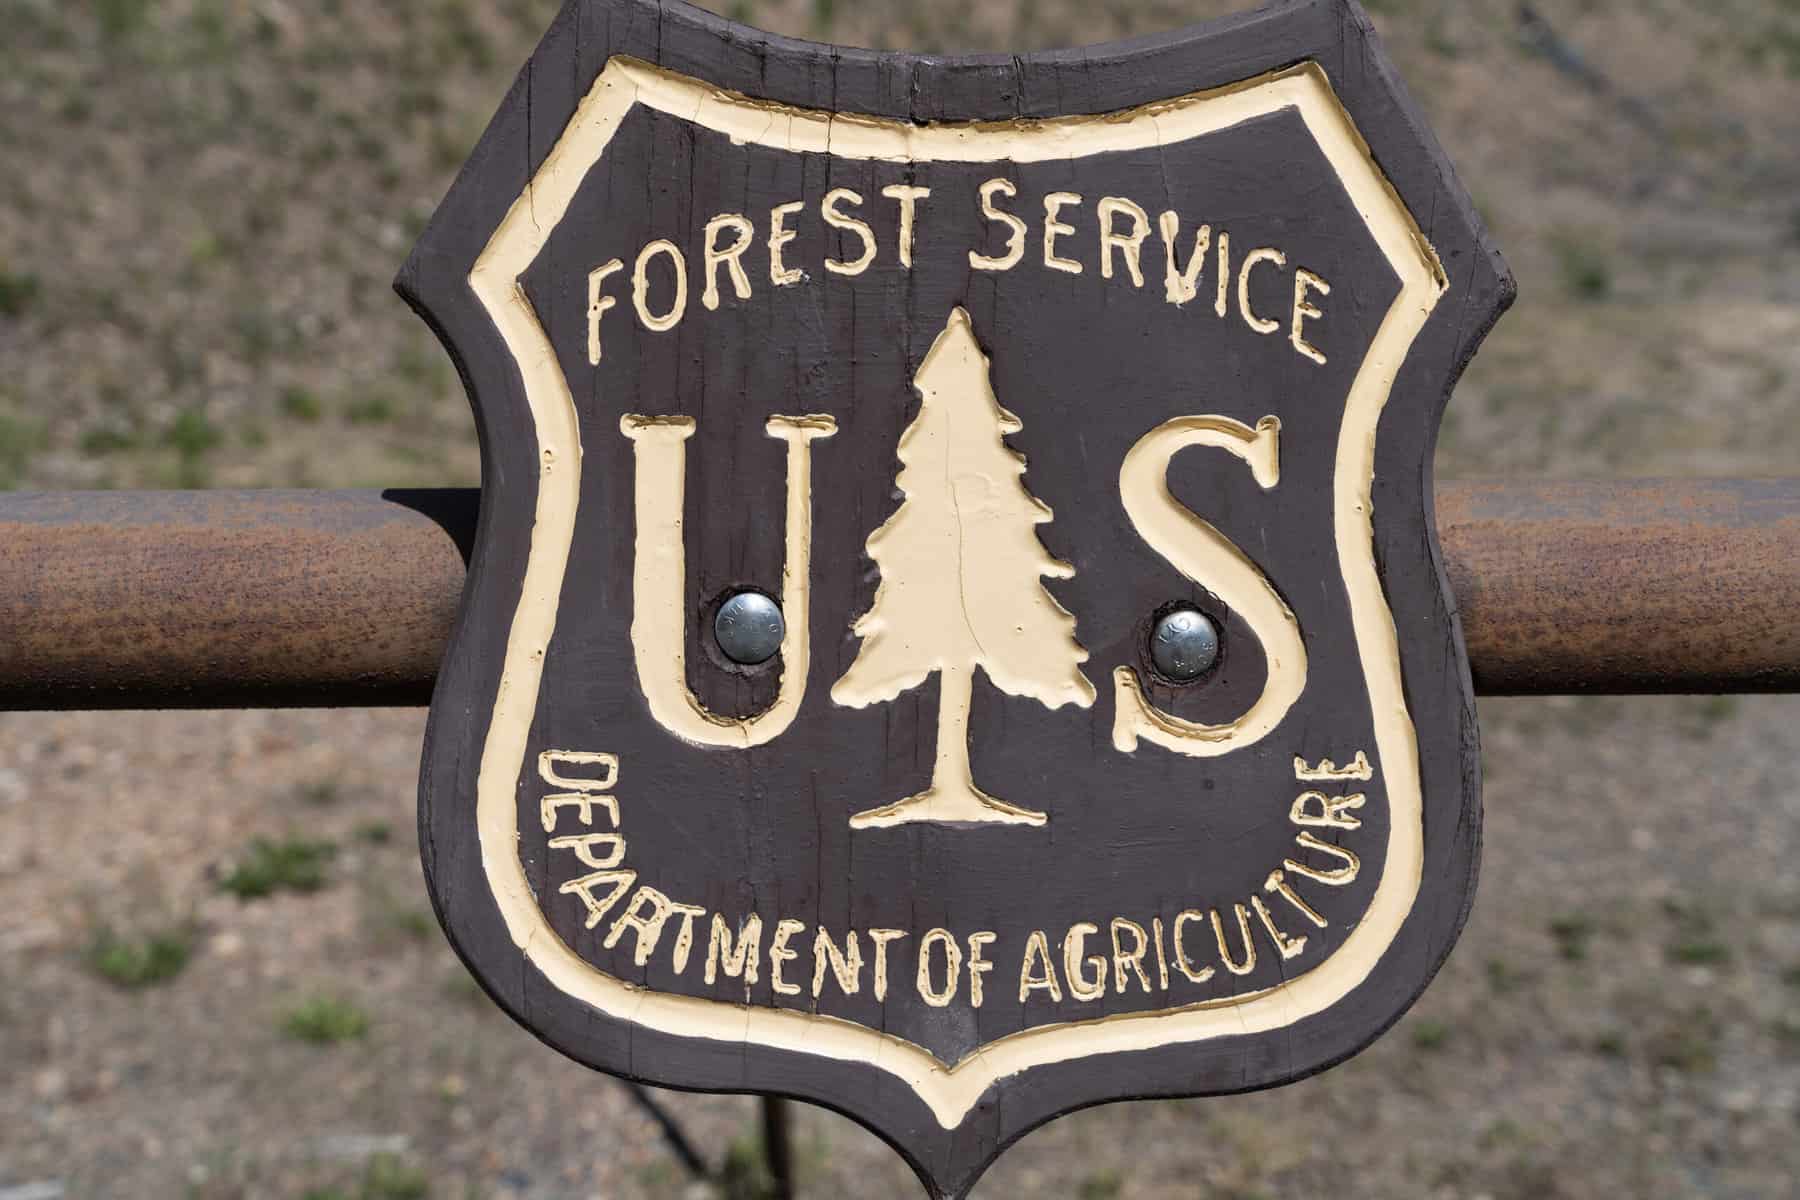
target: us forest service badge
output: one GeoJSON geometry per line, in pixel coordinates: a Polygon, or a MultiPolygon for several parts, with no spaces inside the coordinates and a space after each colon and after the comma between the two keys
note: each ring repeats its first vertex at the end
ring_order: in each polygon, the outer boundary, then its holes
{"type": "Polygon", "coordinates": [[[547,1043],[604,1071],[665,1086],[787,1094],[838,1108],[890,1140],[937,1196],[960,1196],[1002,1148],[1053,1116],[1113,1098],[1223,1094],[1294,1081],[1354,1054],[1399,1017],[1447,956],[1473,897],[1479,839],[1477,739],[1469,675],[1430,515],[1433,442],[1449,387],[1513,292],[1507,272],[1355,4],[1308,0],[1149,40],[1033,56],[936,57],[848,50],[778,39],[674,2],[570,0],[525,69],[400,276],[399,287],[453,353],[473,400],[483,443],[482,515],[464,601],[432,707],[421,785],[422,854],[437,910],[460,955],[500,1005],[547,1043]]]}

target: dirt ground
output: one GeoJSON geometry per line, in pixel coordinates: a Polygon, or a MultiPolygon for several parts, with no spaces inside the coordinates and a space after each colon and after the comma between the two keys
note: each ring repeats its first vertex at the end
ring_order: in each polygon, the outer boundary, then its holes
{"type": "MultiPolygon", "coordinates": [[[[743,1198],[755,1196],[755,1103],[739,1097],[657,1096],[728,1182],[696,1183],[620,1085],[566,1062],[496,1013],[456,965],[426,907],[411,828],[422,714],[407,711],[0,716],[0,1198],[743,1198]]],[[[472,423],[446,358],[386,285],[555,5],[548,0],[92,0],[0,0],[0,487],[472,485],[477,479],[472,423]]],[[[1800,1152],[1800,697],[1484,700],[1487,840],[1481,895],[1458,951],[1416,1009],[1377,1046],[1326,1076],[1254,1097],[1106,1106],[1053,1123],[1003,1157],[975,1194],[998,1197],[1781,1197],[1795,1194],[1800,1152]]],[[[1519,276],[1523,296],[1457,392],[1437,465],[1442,476],[1792,475],[1800,463],[1800,8],[1791,0],[1690,4],[1544,0],[1527,20],[1516,3],[1385,0],[1373,14],[1519,276]]],[[[1023,49],[1155,31],[1225,11],[1227,4],[1058,0],[875,5],[792,0],[730,4],[731,15],[780,31],[884,47],[1023,49]]],[[[885,1145],[834,1114],[805,1109],[797,1136],[802,1196],[910,1196],[917,1186],[885,1145]]]]}

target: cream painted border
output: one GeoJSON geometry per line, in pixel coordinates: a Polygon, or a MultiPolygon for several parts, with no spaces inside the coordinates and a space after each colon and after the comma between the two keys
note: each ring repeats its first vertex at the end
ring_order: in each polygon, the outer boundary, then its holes
{"type": "Polygon", "coordinates": [[[1371,491],[1378,420],[1399,368],[1446,286],[1435,254],[1378,168],[1321,70],[1309,63],[1228,87],[1101,117],[1071,117],[1031,122],[921,125],[791,108],[752,100],[629,58],[615,57],[604,68],[542,166],[511,207],[473,268],[469,281],[518,363],[541,450],[539,489],[522,592],[512,624],[477,781],[477,829],[488,883],[515,944],[555,988],[615,1019],[676,1036],[742,1042],[876,1066],[909,1084],[945,1128],[955,1128],[994,1082],[1030,1068],[1071,1059],[1279,1029],[1331,1007],[1367,977],[1411,911],[1422,874],[1423,828],[1417,741],[1404,700],[1396,634],[1374,562],[1371,491]],[[1181,142],[1289,107],[1298,111],[1403,284],[1351,386],[1334,469],[1335,535],[1371,700],[1376,742],[1390,800],[1390,830],[1382,877],[1367,913],[1342,946],[1322,963],[1279,987],[1222,1002],[1033,1028],[983,1046],[951,1069],[916,1044],[839,1018],[648,991],[608,976],[579,957],[551,930],[528,883],[518,854],[516,795],[575,525],[582,456],[574,397],[519,280],[547,242],[625,116],[639,103],[748,143],[779,149],[885,161],[1034,162],[1181,142]]]}

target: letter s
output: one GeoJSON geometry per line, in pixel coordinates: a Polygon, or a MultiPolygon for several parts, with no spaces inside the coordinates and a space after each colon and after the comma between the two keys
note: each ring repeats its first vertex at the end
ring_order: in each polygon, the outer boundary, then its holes
{"type": "Polygon", "coordinates": [[[1236,720],[1218,726],[1186,721],[1147,703],[1134,670],[1124,665],[1115,669],[1114,747],[1124,752],[1135,752],[1140,737],[1178,753],[1198,757],[1218,756],[1254,744],[1276,727],[1305,688],[1306,655],[1296,618],[1266,577],[1235,544],[1175,498],[1167,486],[1167,467],[1177,453],[1194,445],[1225,450],[1248,464],[1257,483],[1266,491],[1277,485],[1279,419],[1265,416],[1254,429],[1222,415],[1176,417],[1143,436],[1126,455],[1120,471],[1121,497],[1129,520],[1148,545],[1191,580],[1204,586],[1245,619],[1263,647],[1268,674],[1261,696],[1236,720]]]}

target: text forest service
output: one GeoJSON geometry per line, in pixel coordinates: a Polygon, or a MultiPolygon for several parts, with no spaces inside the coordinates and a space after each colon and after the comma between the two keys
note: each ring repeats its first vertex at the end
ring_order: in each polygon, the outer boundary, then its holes
{"type": "Polygon", "coordinates": [[[1466,662],[1427,514],[1433,437],[1450,384],[1512,295],[1511,281],[1358,10],[1340,0],[1303,2],[1142,43],[1036,56],[949,59],[850,51],[776,39],[674,3],[573,0],[546,37],[401,273],[399,287],[455,354],[484,430],[484,507],[462,612],[434,696],[420,789],[426,873],[451,942],[496,1001],[550,1045],[597,1068],[657,1085],[798,1095],[848,1112],[899,1146],[934,1196],[960,1196],[1005,1146],[1061,1112],[1117,1097],[1219,1094],[1285,1083],[1357,1052],[1406,1009],[1450,951],[1472,897],[1479,835],[1478,759],[1466,662]],[[1174,614],[1213,635],[1193,670],[1154,647],[1174,614]],[[756,613],[754,649],[732,622],[756,613]]]}

